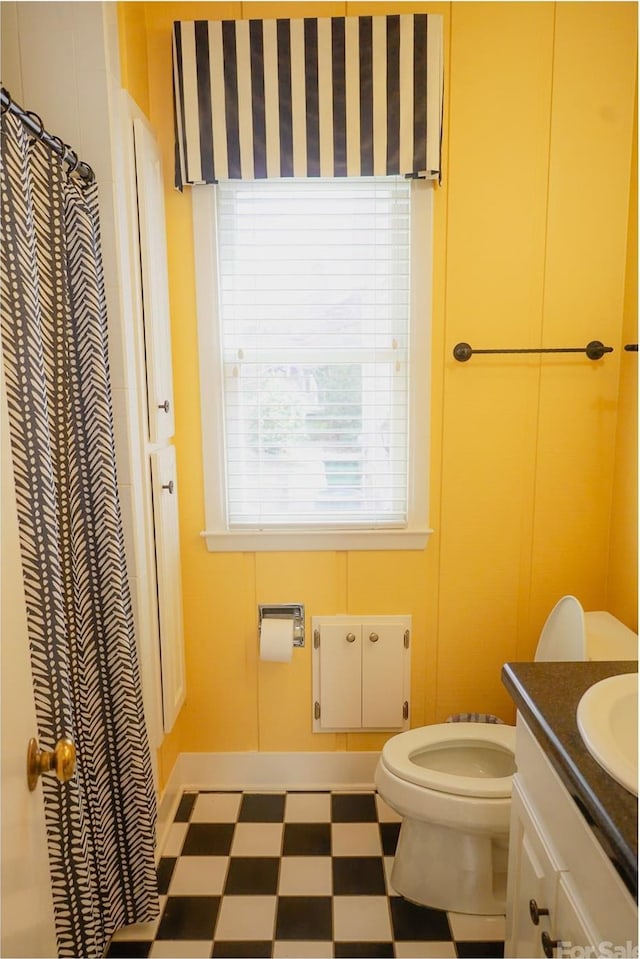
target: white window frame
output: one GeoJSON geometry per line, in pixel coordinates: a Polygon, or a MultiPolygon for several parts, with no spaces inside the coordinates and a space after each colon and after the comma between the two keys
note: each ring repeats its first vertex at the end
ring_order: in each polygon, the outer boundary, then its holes
{"type": "Polygon", "coordinates": [[[192,198],[200,379],[205,515],[205,530],[200,533],[210,551],[225,552],[348,550],[423,550],[432,531],[428,522],[429,488],[432,251],[433,221],[433,183],[428,180],[413,180],[411,186],[411,278],[409,414],[408,513],[406,528],[398,529],[327,529],[271,530],[228,530],[226,515],[223,379],[218,312],[218,263],[216,239],[216,191],[213,185],[197,185],[192,188],[192,198]]]}

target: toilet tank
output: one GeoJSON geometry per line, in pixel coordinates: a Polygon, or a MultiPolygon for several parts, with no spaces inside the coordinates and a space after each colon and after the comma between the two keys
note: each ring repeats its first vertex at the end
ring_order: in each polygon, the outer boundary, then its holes
{"type": "Polygon", "coordinates": [[[586,645],[587,659],[595,661],[622,660],[638,660],[638,635],[607,611],[593,611],[584,613],[586,632],[586,645]]]}
{"type": "Polygon", "coordinates": [[[638,660],[638,635],[607,611],[585,612],[577,597],[569,595],[561,598],[551,611],[542,629],[535,657],[535,662],[638,660]]]}

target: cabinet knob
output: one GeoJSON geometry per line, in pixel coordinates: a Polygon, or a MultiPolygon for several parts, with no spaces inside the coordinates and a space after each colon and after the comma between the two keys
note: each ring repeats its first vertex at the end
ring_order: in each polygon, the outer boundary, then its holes
{"type": "Polygon", "coordinates": [[[174,490],[174,483],[171,479],[168,483],[164,484],[162,484],[162,488],[163,490],[167,490],[170,494],[173,494],[174,490]]]}
{"type": "Polygon", "coordinates": [[[540,916],[544,916],[549,915],[549,909],[539,907],[535,899],[531,899],[529,902],[529,909],[531,920],[534,925],[538,925],[540,920],[540,916]]]}
{"type": "Polygon", "coordinates": [[[377,642],[379,640],[379,636],[377,633],[373,632],[369,634],[369,640],[373,643],[377,642]]]}
{"type": "Polygon", "coordinates": [[[356,638],[355,634],[351,633],[348,633],[346,637],[346,642],[351,643],[355,642],[356,638]]]}
{"type": "Polygon", "coordinates": [[[163,402],[164,403],[158,404],[158,409],[162,410],[166,413],[168,414],[170,410],[170,402],[168,399],[163,402]]]}
{"type": "Polygon", "coordinates": [[[548,933],[546,931],[541,934],[541,941],[544,954],[547,959],[554,959],[554,950],[560,946],[561,946],[561,940],[552,940],[548,933]]]}

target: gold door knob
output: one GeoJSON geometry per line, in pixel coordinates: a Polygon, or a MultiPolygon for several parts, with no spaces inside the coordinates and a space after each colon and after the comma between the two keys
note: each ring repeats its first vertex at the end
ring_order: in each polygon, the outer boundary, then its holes
{"type": "Polygon", "coordinates": [[[68,739],[60,739],[53,751],[40,750],[37,739],[33,738],[29,741],[27,759],[27,779],[29,790],[33,791],[36,787],[38,778],[41,774],[53,770],[60,782],[67,782],[74,776],[76,760],[76,750],[73,742],[68,739]]]}

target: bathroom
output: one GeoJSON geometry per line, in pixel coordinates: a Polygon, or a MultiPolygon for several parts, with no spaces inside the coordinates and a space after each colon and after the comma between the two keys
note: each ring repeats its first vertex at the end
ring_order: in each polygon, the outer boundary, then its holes
{"type": "MultiPolygon", "coordinates": [[[[160,799],[193,782],[219,755],[289,754],[290,767],[380,751],[389,733],[313,732],[311,617],[411,615],[410,726],[438,723],[458,712],[486,712],[513,723],[515,706],[501,680],[502,664],[531,659],[546,616],[562,595],[575,594],[586,610],[607,610],[637,632],[637,359],[622,347],[637,340],[637,233],[636,6],[629,3],[125,3],[115,4],[3,4],[3,82],[19,102],[41,114],[48,127],[78,148],[100,175],[100,139],[110,105],[78,96],[98,69],[77,41],[102,7],[107,44],[119,55],[119,81],[150,124],[161,152],[164,179],[175,417],[186,695],[170,731],[152,746],[160,799]],[[444,81],[441,182],[434,187],[430,384],[428,522],[433,531],[422,549],[210,552],[201,536],[205,523],[197,312],[190,188],[175,191],[171,40],[173,20],[391,14],[396,12],[441,14],[443,21],[444,81]],[[307,640],[286,665],[259,660],[258,605],[304,603],[307,640]],[[451,354],[458,341],[481,347],[575,347],[596,339],[615,348],[599,362],[555,356],[477,357],[460,364],[451,354]]],[[[102,223],[107,288],[118,290],[121,252],[113,240],[115,215],[102,223]]],[[[114,381],[116,444],[127,419],[125,379],[114,381]]],[[[130,575],[144,576],[129,555],[130,575]]]]}

